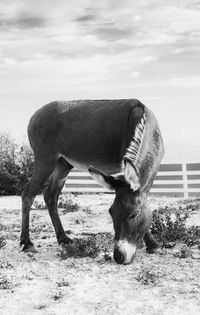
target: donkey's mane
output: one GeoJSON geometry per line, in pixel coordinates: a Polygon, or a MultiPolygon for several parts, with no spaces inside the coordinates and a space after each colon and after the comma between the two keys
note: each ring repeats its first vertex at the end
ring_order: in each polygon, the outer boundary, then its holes
{"type": "Polygon", "coordinates": [[[146,122],[146,118],[145,113],[144,113],[137,125],[133,136],[128,148],[127,148],[125,153],[124,158],[125,159],[129,160],[135,167],[139,156],[140,151],[142,142],[143,140],[144,133],[146,122]]]}
{"type": "Polygon", "coordinates": [[[134,191],[138,190],[140,187],[140,182],[137,165],[138,158],[139,158],[143,140],[146,123],[146,119],[145,112],[137,124],[133,135],[129,145],[125,152],[125,153],[122,164],[122,168],[124,171],[124,176],[126,180],[130,185],[131,189],[134,191]],[[129,161],[130,163],[131,164],[127,163],[126,165],[125,161],[129,161]]]}

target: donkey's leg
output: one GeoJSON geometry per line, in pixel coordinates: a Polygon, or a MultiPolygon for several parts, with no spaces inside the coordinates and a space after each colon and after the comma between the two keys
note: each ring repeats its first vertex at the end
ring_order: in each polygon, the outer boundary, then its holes
{"type": "Polygon", "coordinates": [[[155,253],[157,252],[159,247],[158,243],[154,240],[150,230],[149,230],[145,233],[144,237],[144,240],[146,245],[146,249],[149,254],[155,253]]]}
{"type": "Polygon", "coordinates": [[[32,177],[30,181],[25,188],[22,193],[22,224],[20,241],[20,245],[23,246],[22,249],[24,251],[30,251],[34,252],[36,251],[32,242],[30,241],[29,226],[30,210],[35,197],[41,190],[45,182],[53,171],[55,164],[53,161],[48,162],[48,161],[43,162],[37,161],[35,161],[35,164],[33,173],[32,177]]]}
{"type": "Polygon", "coordinates": [[[44,195],[44,199],[46,203],[55,231],[58,243],[60,244],[62,243],[66,244],[72,241],[71,240],[67,235],[66,235],[61,222],[57,209],[57,204],[58,198],[63,187],[67,176],[70,171],[73,167],[69,164],[62,158],[57,162],[57,163],[51,178],[50,182],[44,195]]]}

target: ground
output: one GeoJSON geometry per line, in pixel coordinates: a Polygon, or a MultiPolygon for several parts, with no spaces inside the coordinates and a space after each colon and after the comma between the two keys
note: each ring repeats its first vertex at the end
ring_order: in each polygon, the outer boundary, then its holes
{"type": "MultiPolygon", "coordinates": [[[[186,258],[175,257],[174,253],[184,244],[177,243],[175,248],[165,250],[157,254],[148,255],[144,247],[138,250],[136,258],[133,263],[127,266],[116,265],[111,256],[101,252],[96,257],[70,258],[61,256],[62,249],[57,245],[54,232],[47,211],[32,209],[31,222],[32,238],[38,250],[37,254],[25,254],[19,250],[19,242],[21,211],[20,213],[21,202],[19,197],[0,197],[0,234],[2,241],[0,252],[0,314],[5,315],[37,314],[41,315],[52,314],[73,314],[98,314],[122,314],[169,315],[200,314],[200,269],[199,250],[193,255],[186,258]]],[[[61,219],[66,230],[72,237],[85,237],[99,233],[107,235],[113,234],[112,222],[107,210],[112,201],[113,195],[87,195],[73,196],[74,200],[81,206],[79,211],[70,212],[66,214],[64,210],[60,209],[61,219]]],[[[151,209],[155,209],[160,205],[178,204],[178,199],[160,199],[150,198],[151,209]]],[[[197,207],[188,220],[189,224],[200,224],[200,212],[197,207]]]]}

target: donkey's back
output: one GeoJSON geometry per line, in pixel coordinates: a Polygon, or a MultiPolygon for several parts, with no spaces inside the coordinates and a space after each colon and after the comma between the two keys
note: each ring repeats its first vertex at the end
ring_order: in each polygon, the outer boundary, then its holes
{"type": "Polygon", "coordinates": [[[62,156],[66,160],[73,166],[83,170],[87,170],[90,164],[109,173],[118,172],[126,149],[130,142],[136,126],[146,110],[145,106],[136,99],[128,100],[103,100],[63,101],[50,103],[44,106],[35,113],[31,119],[28,128],[28,133],[30,142],[34,151],[35,155],[52,155],[57,159],[62,156]]]}

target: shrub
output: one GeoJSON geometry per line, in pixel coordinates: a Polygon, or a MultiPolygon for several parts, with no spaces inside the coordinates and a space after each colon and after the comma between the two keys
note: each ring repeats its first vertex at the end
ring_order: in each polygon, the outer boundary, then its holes
{"type": "Polygon", "coordinates": [[[185,235],[186,231],[186,220],[188,217],[188,212],[183,212],[179,210],[177,211],[172,209],[166,208],[164,209],[162,208],[153,212],[153,220],[152,229],[151,227],[152,234],[156,234],[156,235],[162,243],[171,242],[183,239],[185,235]],[[175,218],[174,219],[172,214],[174,214],[175,218]]]}
{"type": "Polygon", "coordinates": [[[18,183],[18,179],[16,175],[19,171],[19,168],[16,166],[15,161],[15,157],[16,145],[10,135],[6,133],[2,133],[4,134],[0,134],[0,189],[1,195],[8,194],[15,194],[16,192],[17,187],[18,183]]]}
{"type": "Polygon", "coordinates": [[[15,140],[7,133],[2,133],[0,136],[0,195],[17,195],[21,194],[22,189],[30,177],[32,173],[33,167],[33,154],[31,149],[29,145],[24,143],[22,145],[16,144],[15,140]]]}
{"type": "Polygon", "coordinates": [[[192,246],[200,243],[200,226],[195,226],[187,227],[186,221],[192,208],[188,205],[185,209],[180,208],[167,207],[158,209],[153,212],[153,223],[151,229],[152,234],[154,234],[157,240],[162,243],[164,247],[168,247],[169,242],[184,241],[187,245],[192,246]]]}
{"type": "Polygon", "coordinates": [[[20,175],[19,177],[21,186],[20,188],[22,189],[31,177],[32,175],[34,164],[34,157],[33,152],[29,144],[23,143],[21,147],[19,148],[18,149],[18,157],[16,161],[17,165],[19,165],[20,171],[20,175]]]}

